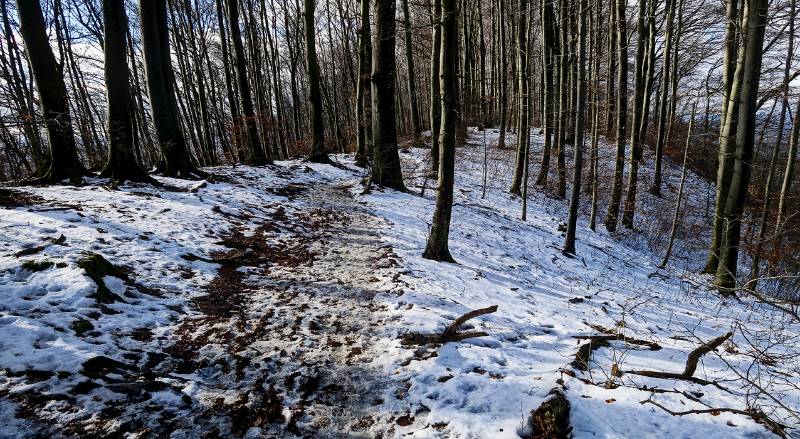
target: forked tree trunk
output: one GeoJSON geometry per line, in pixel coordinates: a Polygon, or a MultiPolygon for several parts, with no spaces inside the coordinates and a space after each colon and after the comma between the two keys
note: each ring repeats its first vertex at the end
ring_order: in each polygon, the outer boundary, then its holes
{"type": "MultiPolygon", "coordinates": [[[[725,202],[723,222],[723,237],[719,254],[719,261],[714,284],[723,289],[735,288],[739,251],[741,223],[752,168],[757,106],[757,99],[762,61],[764,36],[767,18],[768,0],[748,0],[744,10],[744,43],[737,66],[736,80],[741,79],[740,91],[730,96],[739,99],[738,121],[735,142],[735,151],[732,161],[731,183],[725,202]]],[[[733,117],[735,113],[729,113],[727,117],[733,117]]]]}
{"type": "Polygon", "coordinates": [[[50,45],[44,19],[39,1],[17,0],[17,7],[19,16],[20,32],[22,36],[39,96],[40,104],[46,125],[49,145],[46,161],[30,181],[34,184],[45,183],[56,183],[68,178],[72,184],[80,184],[83,176],[88,173],[78,157],[64,78],[57,64],[50,45]]]}
{"type": "Polygon", "coordinates": [[[439,183],[437,191],[437,201],[430,232],[423,257],[429,259],[448,262],[454,262],[448,246],[453,197],[456,128],[458,117],[458,109],[455,97],[457,80],[455,70],[458,54],[458,33],[456,0],[442,0],[440,85],[442,97],[442,123],[440,139],[439,183]]]}
{"type": "Polygon", "coordinates": [[[710,248],[705,267],[703,273],[715,273],[718,267],[720,247],[723,235],[723,222],[724,210],[731,178],[731,158],[733,154],[734,144],[733,138],[736,130],[737,116],[739,104],[738,91],[735,87],[737,70],[737,60],[739,3],[743,0],[728,0],[726,11],[726,28],[723,55],[722,87],[723,85],[722,111],[720,121],[720,128],[717,178],[716,183],[715,209],[714,213],[710,248]]]}
{"type": "Polygon", "coordinates": [[[376,0],[375,30],[372,59],[372,113],[374,161],[372,172],[372,181],[379,185],[399,190],[405,191],[398,151],[397,139],[395,94],[396,84],[395,64],[396,60],[395,18],[396,0],[376,0]]]}

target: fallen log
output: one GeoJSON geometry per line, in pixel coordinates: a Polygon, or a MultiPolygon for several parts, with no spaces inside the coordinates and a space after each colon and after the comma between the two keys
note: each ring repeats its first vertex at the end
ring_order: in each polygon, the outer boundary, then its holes
{"type": "Polygon", "coordinates": [[[496,312],[498,308],[497,304],[489,307],[473,310],[466,313],[454,320],[442,333],[435,334],[410,333],[402,335],[401,340],[402,345],[413,345],[442,344],[450,342],[457,342],[465,339],[485,336],[489,335],[483,331],[472,331],[459,333],[458,329],[469,320],[480,316],[496,312]]]}

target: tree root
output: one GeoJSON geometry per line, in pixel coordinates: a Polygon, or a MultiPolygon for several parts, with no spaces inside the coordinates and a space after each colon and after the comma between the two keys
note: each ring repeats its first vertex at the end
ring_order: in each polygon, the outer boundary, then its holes
{"type": "Polygon", "coordinates": [[[485,336],[489,335],[484,331],[457,332],[461,325],[471,319],[484,315],[496,312],[498,308],[496,304],[490,307],[473,310],[468,312],[454,320],[441,334],[432,334],[410,333],[402,336],[401,341],[402,345],[413,345],[442,344],[450,342],[457,342],[465,339],[485,336]]]}

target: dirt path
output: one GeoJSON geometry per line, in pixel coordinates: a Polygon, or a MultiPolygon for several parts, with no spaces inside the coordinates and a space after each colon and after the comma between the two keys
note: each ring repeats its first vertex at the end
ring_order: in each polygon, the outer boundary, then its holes
{"type": "Polygon", "coordinates": [[[289,198],[302,202],[303,208],[279,207],[270,220],[251,234],[243,231],[232,234],[226,241],[231,250],[214,258],[227,262],[207,290],[208,294],[194,302],[206,315],[185,323],[178,332],[181,341],[171,349],[174,356],[182,360],[171,365],[179,372],[194,374],[198,391],[182,423],[171,430],[188,434],[250,436],[293,434],[306,437],[372,437],[385,433],[387,420],[376,413],[385,392],[390,391],[394,382],[369,363],[379,355],[375,348],[383,334],[388,313],[372,299],[396,287],[397,259],[391,249],[382,244],[376,231],[381,221],[352,198],[348,188],[329,184],[313,187],[293,185],[284,189],[289,198]]]}

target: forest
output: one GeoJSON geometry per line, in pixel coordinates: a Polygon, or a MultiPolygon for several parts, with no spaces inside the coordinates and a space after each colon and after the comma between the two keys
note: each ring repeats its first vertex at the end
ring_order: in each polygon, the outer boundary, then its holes
{"type": "Polygon", "coordinates": [[[800,437],[800,107],[798,0],[0,0],[0,437],[363,437],[488,438],[679,437],[800,437]]]}

